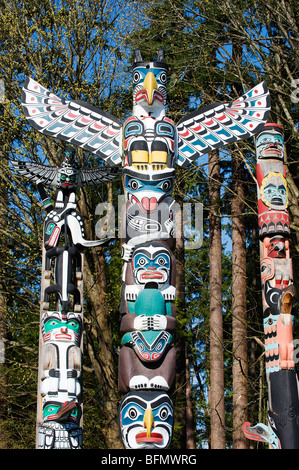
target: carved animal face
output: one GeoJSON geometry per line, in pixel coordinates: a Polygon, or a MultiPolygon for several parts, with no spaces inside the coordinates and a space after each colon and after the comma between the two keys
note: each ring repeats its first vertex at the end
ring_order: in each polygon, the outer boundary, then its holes
{"type": "Polygon", "coordinates": [[[161,48],[158,53],[157,60],[149,62],[143,61],[140,50],[135,50],[134,55],[133,82],[133,101],[134,105],[141,104],[142,106],[165,105],[167,94],[166,88],[167,80],[167,66],[164,60],[164,50],[161,48]]]}
{"type": "Polygon", "coordinates": [[[126,449],[151,448],[167,448],[170,442],[172,435],[174,410],[172,401],[166,393],[151,391],[140,391],[138,392],[131,392],[126,395],[121,402],[119,409],[119,422],[121,434],[124,445],[126,449]]]}
{"type": "Polygon", "coordinates": [[[155,175],[155,178],[151,178],[150,174],[146,178],[141,175],[138,178],[136,172],[130,172],[127,170],[124,176],[124,189],[127,200],[134,204],[136,203],[144,213],[152,212],[156,211],[159,203],[167,196],[171,194],[174,177],[171,171],[167,171],[165,174],[155,175]]]}

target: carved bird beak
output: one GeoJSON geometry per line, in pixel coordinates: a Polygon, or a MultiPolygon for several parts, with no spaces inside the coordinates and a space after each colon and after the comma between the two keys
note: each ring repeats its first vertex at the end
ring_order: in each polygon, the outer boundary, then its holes
{"type": "Polygon", "coordinates": [[[147,436],[147,438],[150,438],[152,429],[154,426],[154,420],[153,413],[151,408],[147,408],[144,415],[143,420],[143,427],[146,428],[147,436]]]}
{"type": "Polygon", "coordinates": [[[148,99],[148,103],[150,106],[153,102],[154,92],[156,90],[158,90],[158,85],[154,75],[152,72],[148,72],[146,76],[144,82],[143,87],[147,92],[148,99]]]}

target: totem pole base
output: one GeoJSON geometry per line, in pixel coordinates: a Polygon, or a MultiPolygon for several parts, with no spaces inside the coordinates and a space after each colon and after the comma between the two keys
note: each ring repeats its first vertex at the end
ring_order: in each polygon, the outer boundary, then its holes
{"type": "Polygon", "coordinates": [[[299,449],[299,410],[298,387],[298,379],[295,371],[286,369],[270,374],[268,378],[269,396],[269,410],[268,412],[270,424],[280,440],[281,449],[299,449]]]}
{"type": "Polygon", "coordinates": [[[38,435],[37,449],[82,449],[82,434],[82,428],[78,427],[75,423],[66,423],[64,424],[55,422],[51,422],[46,425],[39,425],[37,429],[38,435]]]}

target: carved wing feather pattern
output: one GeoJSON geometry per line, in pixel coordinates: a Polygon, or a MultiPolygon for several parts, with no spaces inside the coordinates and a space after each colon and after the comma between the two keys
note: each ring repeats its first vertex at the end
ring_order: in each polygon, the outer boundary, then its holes
{"type": "Polygon", "coordinates": [[[55,95],[31,78],[27,77],[25,84],[22,90],[22,105],[24,113],[31,126],[43,134],[61,139],[87,150],[103,159],[111,166],[117,165],[121,163],[121,157],[119,148],[121,139],[121,125],[119,121],[111,115],[99,109],[81,101],[74,100],[66,101],[55,95]]]}
{"type": "Polygon", "coordinates": [[[11,162],[16,172],[17,171],[21,175],[32,181],[39,181],[43,183],[43,184],[56,186],[58,181],[57,179],[58,173],[58,167],[53,167],[34,163],[30,162],[16,161],[14,160],[11,162]]]}
{"type": "Polygon", "coordinates": [[[101,168],[85,168],[81,169],[79,173],[78,186],[92,186],[97,185],[101,183],[106,183],[112,180],[118,176],[121,172],[121,168],[116,167],[114,168],[105,168],[99,167],[101,168]]]}
{"type": "MultiPolygon", "coordinates": [[[[60,166],[54,167],[29,162],[17,161],[14,160],[11,162],[16,172],[25,177],[29,180],[37,182],[38,180],[47,186],[57,186],[59,183],[59,174],[60,166]]],[[[106,183],[117,177],[120,173],[120,169],[117,167],[113,168],[107,167],[102,167],[98,168],[83,168],[78,170],[78,177],[76,185],[77,187],[82,186],[93,186],[102,183],[106,183]]]]}
{"type": "Polygon", "coordinates": [[[231,103],[217,103],[198,110],[182,118],[177,124],[178,138],[178,165],[185,167],[200,156],[213,150],[239,140],[248,138],[257,133],[267,120],[270,110],[270,97],[268,89],[265,82],[261,83],[236,100],[231,103]]]}

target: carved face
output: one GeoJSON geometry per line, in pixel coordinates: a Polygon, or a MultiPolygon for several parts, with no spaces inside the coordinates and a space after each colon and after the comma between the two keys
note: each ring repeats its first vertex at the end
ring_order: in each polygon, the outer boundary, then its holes
{"type": "Polygon", "coordinates": [[[167,95],[166,85],[167,83],[167,67],[154,62],[149,62],[147,63],[142,63],[138,66],[134,67],[133,74],[133,98],[134,104],[141,104],[152,105],[158,102],[158,104],[165,104],[167,95]]]}
{"type": "Polygon", "coordinates": [[[259,134],[257,138],[256,144],[256,148],[257,158],[263,159],[268,158],[272,158],[282,160],[284,159],[284,140],[282,135],[279,131],[275,131],[275,128],[270,130],[266,130],[259,134]]]}
{"type": "Polygon", "coordinates": [[[125,448],[130,449],[146,448],[151,449],[158,448],[162,449],[168,447],[172,436],[173,420],[174,409],[173,404],[169,397],[166,393],[151,391],[140,391],[138,392],[131,392],[126,395],[121,402],[119,409],[119,420],[121,435],[125,448]]]}
{"type": "Polygon", "coordinates": [[[281,173],[270,172],[263,180],[260,188],[260,192],[261,198],[265,205],[271,208],[271,209],[282,210],[286,209],[288,204],[288,200],[287,185],[286,180],[281,173]]]}
{"type": "Polygon", "coordinates": [[[170,255],[168,251],[165,247],[156,247],[151,245],[147,247],[142,247],[135,250],[132,260],[132,264],[134,279],[136,284],[145,284],[148,282],[154,281],[160,284],[164,284],[169,283],[171,264],[170,255]]]}
{"type": "Polygon", "coordinates": [[[132,166],[141,173],[150,169],[156,172],[160,172],[165,169],[174,167],[175,153],[175,125],[170,119],[164,116],[163,119],[153,119],[143,118],[139,119],[132,115],[126,122],[124,126],[124,156],[123,167],[132,166]]]}
{"type": "Polygon", "coordinates": [[[260,263],[261,281],[263,285],[267,280],[273,279],[275,274],[275,264],[273,259],[267,257],[261,259],[260,263]]]}
{"type": "Polygon", "coordinates": [[[134,50],[133,86],[133,101],[134,105],[139,104],[143,106],[165,105],[166,100],[167,66],[164,60],[164,49],[160,48],[158,53],[157,60],[150,62],[143,61],[141,53],[139,49],[134,50]]]}
{"type": "Polygon", "coordinates": [[[128,201],[129,201],[133,204],[137,203],[141,210],[145,213],[152,212],[157,209],[159,203],[167,196],[171,194],[174,177],[172,172],[168,171],[164,176],[162,175],[153,179],[148,175],[147,179],[138,177],[132,172],[126,173],[124,176],[124,190],[128,201]]]}
{"type": "Polygon", "coordinates": [[[266,256],[272,258],[284,258],[289,257],[289,239],[285,237],[278,235],[277,235],[270,238],[266,237],[263,242],[265,250],[266,250],[265,255],[266,256]]]}
{"type": "Polygon", "coordinates": [[[43,407],[43,418],[44,422],[48,421],[67,422],[79,422],[81,411],[75,399],[70,401],[65,401],[64,403],[56,402],[57,401],[46,402],[43,407]]]}
{"type": "Polygon", "coordinates": [[[82,319],[74,313],[70,313],[66,316],[58,312],[46,312],[43,317],[42,322],[42,331],[44,342],[54,341],[58,341],[71,342],[79,346],[81,338],[82,328],[82,319]]]}
{"type": "Polygon", "coordinates": [[[58,170],[58,187],[66,189],[72,189],[76,186],[77,178],[78,171],[75,169],[70,167],[70,168],[65,167],[58,170]]]}

